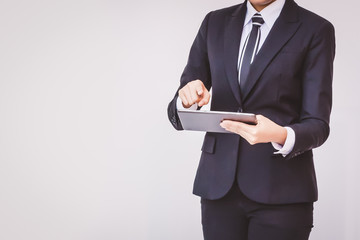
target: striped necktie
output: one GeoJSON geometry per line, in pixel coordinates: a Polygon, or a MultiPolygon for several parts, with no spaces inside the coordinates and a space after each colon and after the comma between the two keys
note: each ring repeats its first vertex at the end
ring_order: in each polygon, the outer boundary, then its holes
{"type": "Polygon", "coordinates": [[[252,18],[252,29],[246,41],[242,50],[241,59],[241,68],[239,76],[240,82],[240,88],[243,93],[243,91],[246,83],[250,68],[250,66],[254,59],[258,51],[258,50],[261,34],[260,28],[264,21],[262,17],[259,13],[256,13],[252,18]]]}

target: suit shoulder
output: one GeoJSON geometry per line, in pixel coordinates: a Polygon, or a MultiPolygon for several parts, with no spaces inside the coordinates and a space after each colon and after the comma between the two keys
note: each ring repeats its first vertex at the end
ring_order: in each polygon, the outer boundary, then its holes
{"type": "Polygon", "coordinates": [[[313,29],[317,29],[322,26],[326,26],[330,28],[334,28],[334,27],[331,22],[319,15],[304,8],[300,7],[299,8],[299,14],[300,18],[307,26],[311,26],[313,29]]]}
{"type": "Polygon", "coordinates": [[[228,7],[216,10],[213,11],[209,13],[211,16],[212,17],[219,17],[219,18],[223,17],[230,16],[238,10],[242,4],[239,4],[235,5],[228,7]]]}

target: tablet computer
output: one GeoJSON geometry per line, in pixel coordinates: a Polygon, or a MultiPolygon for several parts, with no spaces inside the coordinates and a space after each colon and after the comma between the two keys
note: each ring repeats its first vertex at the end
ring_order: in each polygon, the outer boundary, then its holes
{"type": "Polygon", "coordinates": [[[177,111],[183,128],[185,130],[200,131],[211,132],[226,133],[230,133],[230,132],[221,127],[220,124],[223,120],[233,120],[255,125],[257,123],[256,119],[256,115],[251,113],[228,112],[216,111],[192,110],[182,109],[177,111]]]}

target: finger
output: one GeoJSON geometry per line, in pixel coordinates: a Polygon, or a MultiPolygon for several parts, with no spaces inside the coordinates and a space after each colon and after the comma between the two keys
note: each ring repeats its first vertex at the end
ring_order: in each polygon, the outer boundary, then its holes
{"type": "Polygon", "coordinates": [[[244,137],[249,138],[253,136],[253,126],[240,122],[228,120],[224,120],[221,125],[227,130],[232,132],[237,133],[244,137]]]}
{"type": "Polygon", "coordinates": [[[220,125],[228,131],[236,133],[243,136],[244,132],[241,128],[240,126],[239,128],[239,122],[230,121],[228,120],[224,120],[220,125]]]}
{"type": "Polygon", "coordinates": [[[189,95],[193,104],[197,102],[199,102],[200,96],[198,95],[196,85],[192,84],[193,85],[189,85],[189,95]]]}
{"type": "Polygon", "coordinates": [[[194,82],[196,93],[200,96],[202,95],[204,91],[202,90],[205,88],[202,82],[203,81],[197,80],[198,81],[194,82]]]}
{"type": "Polygon", "coordinates": [[[226,120],[222,121],[220,125],[227,130],[232,132],[239,133],[242,131],[241,127],[238,126],[238,122],[236,122],[229,120],[226,120]]]}
{"type": "Polygon", "coordinates": [[[208,104],[211,96],[210,95],[210,94],[206,88],[205,88],[202,99],[201,100],[199,103],[199,106],[202,106],[208,104]]]}
{"type": "Polygon", "coordinates": [[[265,118],[263,115],[256,115],[257,124],[263,121],[265,118]]]}
{"type": "Polygon", "coordinates": [[[238,134],[245,139],[248,143],[253,144],[257,143],[255,142],[256,138],[249,132],[246,131],[247,127],[246,124],[239,122],[226,120],[221,123],[221,126],[225,128],[228,131],[238,134]]]}
{"type": "Polygon", "coordinates": [[[183,93],[185,98],[186,98],[188,105],[189,106],[193,105],[195,102],[192,101],[192,99],[191,94],[189,86],[185,86],[183,89],[183,93]]]}
{"type": "Polygon", "coordinates": [[[254,138],[255,140],[254,136],[247,132],[243,131],[239,135],[244,138],[247,142],[251,144],[255,144],[254,138]]]}
{"type": "Polygon", "coordinates": [[[186,98],[183,92],[183,91],[180,90],[179,92],[179,96],[184,106],[189,106],[188,100],[186,98]]]}
{"type": "Polygon", "coordinates": [[[259,114],[255,116],[257,117],[256,118],[260,120],[260,119],[264,119],[265,117],[263,115],[259,114]]]}
{"type": "Polygon", "coordinates": [[[254,130],[254,126],[252,125],[246,124],[241,122],[228,120],[223,121],[223,122],[227,127],[231,127],[231,129],[236,129],[238,131],[242,131],[246,132],[250,134],[252,134],[253,130],[254,130]]]}

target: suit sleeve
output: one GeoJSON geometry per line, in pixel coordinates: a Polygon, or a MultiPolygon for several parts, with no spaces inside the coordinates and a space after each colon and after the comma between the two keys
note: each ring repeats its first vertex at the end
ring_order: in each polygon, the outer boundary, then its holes
{"type": "Polygon", "coordinates": [[[295,142],[294,147],[287,157],[289,159],[321,145],[325,142],[329,135],[330,130],[329,126],[329,122],[332,103],[332,89],[333,67],[333,62],[335,54],[335,38],[334,29],[330,22],[325,21],[321,26],[313,38],[309,47],[308,53],[304,62],[304,69],[302,79],[302,104],[299,122],[289,125],[295,132],[295,142]]]}
{"type": "Polygon", "coordinates": [[[200,28],[195,39],[191,48],[187,64],[184,70],[180,80],[180,85],[174,97],[168,106],[168,117],[171,123],[175,129],[180,130],[184,130],[179,119],[176,106],[176,102],[178,97],[178,91],[188,83],[194,80],[200,79],[208,90],[211,88],[211,78],[209,62],[208,58],[207,45],[207,35],[209,18],[211,13],[208,13],[202,23],[200,28]]]}

